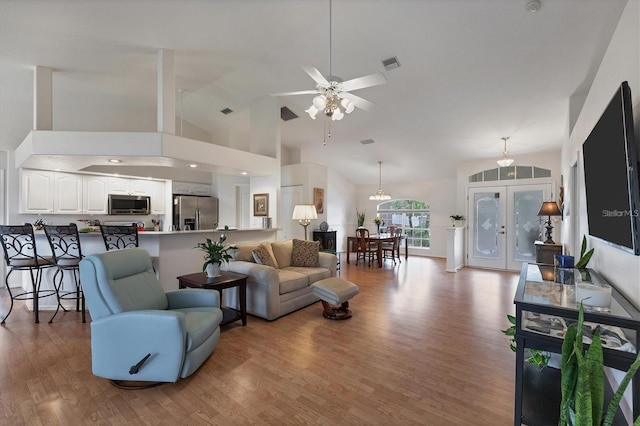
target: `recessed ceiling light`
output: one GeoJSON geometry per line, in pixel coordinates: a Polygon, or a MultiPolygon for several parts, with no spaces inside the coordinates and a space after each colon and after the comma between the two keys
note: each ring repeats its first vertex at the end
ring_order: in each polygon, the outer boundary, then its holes
{"type": "Polygon", "coordinates": [[[526,5],[526,10],[531,13],[534,13],[538,11],[541,7],[541,2],[538,0],[530,0],[526,5]]]}
{"type": "Polygon", "coordinates": [[[196,168],[197,166],[197,164],[189,164],[188,167],[192,168],[196,168]]]}
{"type": "Polygon", "coordinates": [[[249,173],[245,172],[241,172],[241,175],[246,175],[249,173]]]}
{"type": "Polygon", "coordinates": [[[121,163],[121,160],[117,159],[109,159],[108,161],[111,163],[121,163]]]}

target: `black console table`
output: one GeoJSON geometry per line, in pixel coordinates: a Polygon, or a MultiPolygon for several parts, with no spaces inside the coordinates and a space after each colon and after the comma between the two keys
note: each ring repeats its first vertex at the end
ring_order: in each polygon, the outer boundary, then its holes
{"type": "Polygon", "coordinates": [[[313,231],[313,241],[320,241],[320,250],[331,251],[335,253],[336,249],[336,237],[337,231],[313,231]]]}
{"type": "MultiPolygon", "coordinates": [[[[544,324],[544,318],[550,318],[562,320],[577,321],[579,306],[575,298],[576,284],[564,284],[556,282],[559,275],[553,266],[523,263],[519,281],[514,300],[516,308],[516,371],[514,421],[515,425],[557,424],[559,413],[560,402],[558,398],[560,386],[559,379],[561,374],[549,374],[548,368],[540,372],[525,366],[525,348],[533,348],[559,354],[562,350],[563,339],[539,324],[544,324]],[[547,414],[527,407],[546,406],[547,414]],[[547,399],[543,402],[526,400],[531,398],[547,399]],[[557,407],[557,413],[553,414],[554,407],[557,407]],[[540,418],[543,413],[547,418],[540,418]]],[[[635,346],[634,352],[627,352],[603,346],[604,365],[621,371],[626,372],[635,359],[640,337],[640,312],[621,294],[613,286],[610,310],[605,312],[592,311],[585,307],[584,321],[622,329],[627,347],[635,346]]],[[[640,371],[634,377],[630,386],[632,390],[633,418],[640,416],[640,371]]],[[[599,275],[590,269],[582,274],[577,270],[568,270],[576,276],[575,282],[605,282],[599,275]]],[[[605,410],[608,403],[605,397],[605,410]]]]}

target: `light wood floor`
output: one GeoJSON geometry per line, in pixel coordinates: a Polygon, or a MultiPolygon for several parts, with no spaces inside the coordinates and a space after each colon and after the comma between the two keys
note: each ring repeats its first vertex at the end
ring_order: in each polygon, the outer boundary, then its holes
{"type": "MultiPolygon", "coordinates": [[[[0,425],[148,425],[340,424],[513,425],[513,408],[515,355],[509,350],[507,338],[499,331],[507,327],[506,314],[514,312],[513,299],[518,276],[510,272],[497,272],[466,268],[457,273],[446,273],[444,259],[411,257],[394,268],[388,261],[383,269],[342,262],[342,276],[360,286],[360,293],[351,300],[353,319],[335,322],[322,318],[320,302],[272,322],[250,317],[246,328],[240,325],[223,328],[221,339],[212,356],[189,378],[151,389],[135,391],[120,390],[91,373],[90,324],[82,324],[79,313],[71,312],[58,316],[53,324],[47,323],[51,313],[44,312],[38,325],[19,301],[5,325],[0,328],[0,425]]],[[[6,289],[1,291],[3,311],[8,305],[6,289]]]]}

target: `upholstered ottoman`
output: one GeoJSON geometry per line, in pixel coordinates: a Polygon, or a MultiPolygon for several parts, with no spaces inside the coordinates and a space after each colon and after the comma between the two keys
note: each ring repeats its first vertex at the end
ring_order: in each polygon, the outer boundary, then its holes
{"type": "Polygon", "coordinates": [[[348,300],[360,292],[357,285],[338,277],[332,277],[315,282],[310,287],[315,295],[320,298],[324,308],[323,315],[327,319],[342,320],[351,318],[352,312],[348,309],[349,305],[348,300]]]}

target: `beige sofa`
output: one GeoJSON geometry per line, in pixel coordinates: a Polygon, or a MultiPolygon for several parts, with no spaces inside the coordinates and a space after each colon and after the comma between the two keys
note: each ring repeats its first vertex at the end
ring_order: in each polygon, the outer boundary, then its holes
{"type": "MultiPolygon", "coordinates": [[[[247,275],[247,313],[269,320],[273,320],[315,302],[319,300],[313,293],[309,286],[322,279],[336,276],[337,258],[334,254],[318,252],[318,266],[292,266],[293,240],[243,244],[237,244],[238,249],[234,252],[234,259],[227,264],[222,264],[222,269],[247,275]],[[278,268],[256,263],[253,254],[261,244],[269,251],[278,268]]],[[[224,294],[224,301],[227,306],[237,307],[237,292],[227,290],[224,294]]],[[[297,242],[298,248],[303,243],[297,242]]]]}

